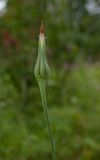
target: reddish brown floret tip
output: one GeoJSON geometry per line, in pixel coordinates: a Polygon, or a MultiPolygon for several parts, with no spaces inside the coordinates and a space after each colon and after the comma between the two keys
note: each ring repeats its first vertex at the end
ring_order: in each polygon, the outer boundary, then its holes
{"type": "Polygon", "coordinates": [[[43,22],[41,22],[40,31],[41,34],[44,34],[45,30],[43,22]]]}

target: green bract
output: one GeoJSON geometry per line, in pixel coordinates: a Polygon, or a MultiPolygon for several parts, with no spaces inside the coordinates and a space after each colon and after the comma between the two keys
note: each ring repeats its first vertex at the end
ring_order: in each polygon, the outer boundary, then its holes
{"type": "Polygon", "coordinates": [[[50,75],[50,71],[48,63],[46,57],[46,49],[45,38],[43,33],[40,33],[39,38],[38,54],[38,56],[35,68],[35,75],[36,79],[47,79],[50,75]]]}

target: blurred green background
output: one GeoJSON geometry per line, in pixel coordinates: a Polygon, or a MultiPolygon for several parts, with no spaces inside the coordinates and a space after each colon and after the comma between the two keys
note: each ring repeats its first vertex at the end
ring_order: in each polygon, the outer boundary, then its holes
{"type": "Polygon", "coordinates": [[[0,0],[0,160],[51,160],[51,151],[43,111],[38,85],[34,77],[34,68],[37,57],[37,53],[39,30],[41,21],[44,21],[46,30],[47,56],[51,70],[51,77],[48,81],[47,93],[48,105],[53,133],[55,142],[57,160],[100,160],[100,81],[100,4],[100,0],[42,0],[0,0]]]}

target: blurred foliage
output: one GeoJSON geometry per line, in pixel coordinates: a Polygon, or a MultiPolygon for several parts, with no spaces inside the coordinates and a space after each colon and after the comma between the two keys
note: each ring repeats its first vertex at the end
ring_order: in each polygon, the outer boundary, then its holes
{"type": "MultiPolygon", "coordinates": [[[[46,28],[47,54],[51,68],[52,73],[51,78],[48,82],[47,95],[52,126],[55,142],[57,158],[59,160],[64,160],[68,159],[73,160],[97,160],[100,155],[100,127],[99,123],[100,117],[100,67],[99,63],[100,53],[100,14],[90,14],[86,8],[87,0],[72,1],[68,0],[46,0],[42,1],[38,0],[8,0],[7,5],[7,9],[4,15],[0,16],[0,159],[5,160],[24,160],[51,159],[51,154],[46,126],[43,114],[39,91],[37,84],[34,77],[34,65],[36,61],[39,29],[41,21],[44,21],[46,28]]],[[[98,6],[100,5],[98,0],[98,6]]]]}

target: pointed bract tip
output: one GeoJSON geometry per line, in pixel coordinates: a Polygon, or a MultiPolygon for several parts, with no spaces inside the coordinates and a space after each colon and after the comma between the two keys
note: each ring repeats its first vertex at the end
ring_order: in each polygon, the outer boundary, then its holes
{"type": "Polygon", "coordinates": [[[44,34],[45,32],[45,30],[43,22],[41,22],[40,31],[41,34],[44,34]]]}

